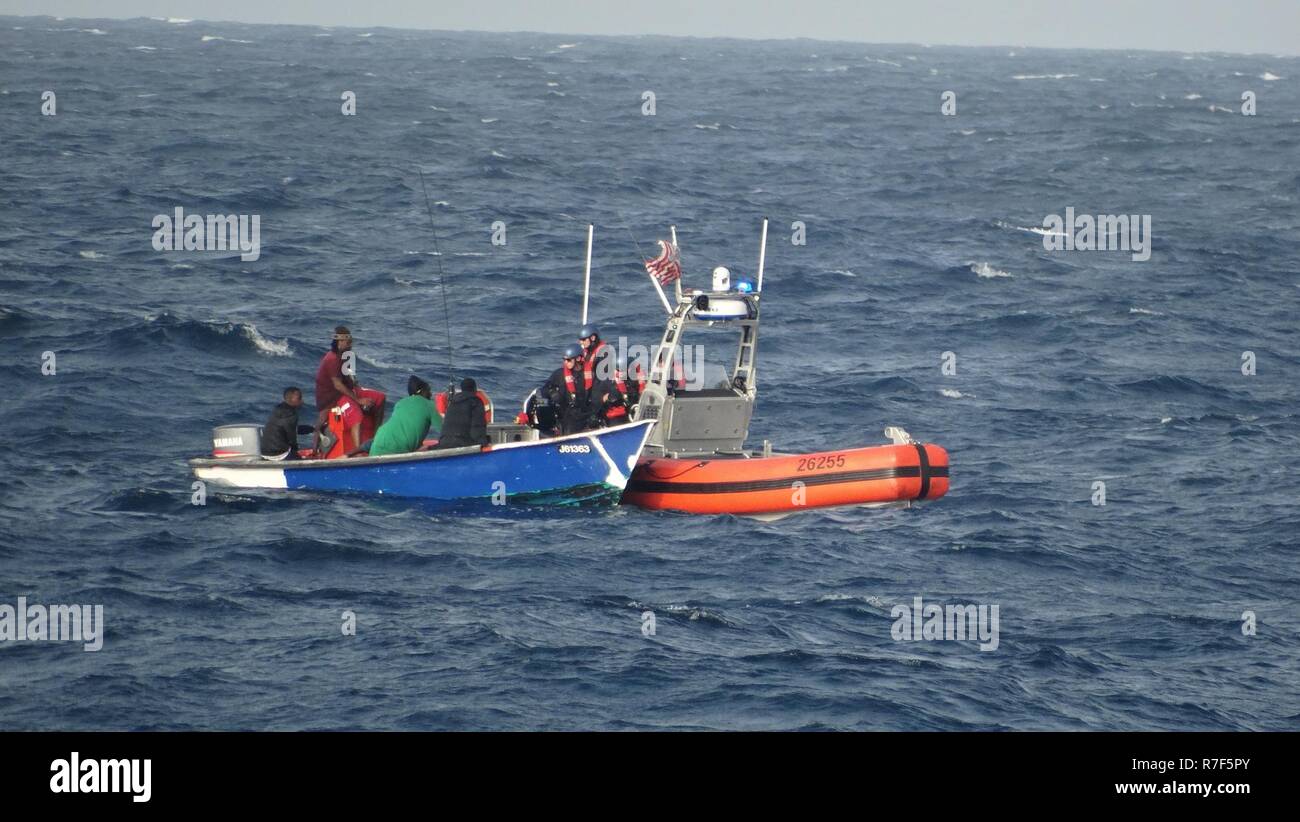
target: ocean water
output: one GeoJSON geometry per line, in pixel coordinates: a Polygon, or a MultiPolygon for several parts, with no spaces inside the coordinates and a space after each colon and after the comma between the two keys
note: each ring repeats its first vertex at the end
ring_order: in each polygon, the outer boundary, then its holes
{"type": "Polygon", "coordinates": [[[457,33],[0,17],[0,316],[5,444],[0,453],[0,602],[103,604],[107,631],[100,652],[48,641],[0,643],[0,729],[1294,729],[1300,725],[1300,512],[1297,321],[1300,305],[1300,59],[1267,56],[457,33]],[[954,483],[947,497],[916,509],[811,511],[773,523],[636,510],[436,511],[393,501],[213,494],[194,506],[185,459],[205,453],[213,424],[263,420],[287,383],[308,387],[334,324],[347,323],[357,337],[362,382],[399,396],[410,372],[441,382],[448,376],[439,263],[446,280],[456,375],[474,375],[506,409],[546,376],[578,325],[586,222],[596,223],[592,311],[610,339],[655,343],[663,317],[638,261],[676,224],[690,286],[719,264],[753,275],[761,217],[771,218],[754,442],[803,452],[879,443],[887,424],[949,449],[954,483]],[[154,251],[152,219],[175,210],[259,215],[261,257],[154,251]],[[1044,215],[1078,213],[1151,215],[1151,256],[1043,249],[1044,215]],[[894,607],[924,602],[998,606],[998,643],[894,640],[894,607]],[[419,168],[429,182],[434,231],[420,191],[419,168]],[[1241,115],[1243,91],[1255,92],[1257,115],[1241,115]],[[45,90],[56,93],[57,114],[40,114],[45,90]],[[340,113],[345,90],[356,93],[356,116],[340,113]],[[956,92],[956,116],[939,113],[947,90],[956,92]],[[343,611],[356,614],[356,636],[342,635],[343,611]],[[506,224],[506,245],[491,244],[494,222],[506,224]],[[655,613],[656,634],[642,634],[642,612],[655,613]]]}

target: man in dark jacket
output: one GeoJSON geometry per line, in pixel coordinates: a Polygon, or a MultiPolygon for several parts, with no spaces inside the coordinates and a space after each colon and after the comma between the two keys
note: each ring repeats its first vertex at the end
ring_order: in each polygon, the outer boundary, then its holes
{"type": "Polygon", "coordinates": [[[561,434],[577,433],[595,427],[598,416],[605,406],[617,393],[612,384],[605,380],[597,379],[590,370],[584,370],[583,363],[584,352],[578,344],[570,344],[564,351],[563,365],[554,371],[537,392],[558,409],[561,434]]]}
{"type": "Polygon", "coordinates": [[[283,401],[274,408],[263,430],[261,442],[262,456],[278,459],[299,459],[297,436],[304,434],[310,434],[315,430],[312,426],[298,425],[299,411],[303,401],[301,389],[290,386],[283,391],[283,401]]]}
{"type": "Polygon", "coordinates": [[[486,427],[486,410],[482,401],[477,395],[477,384],[472,378],[465,378],[461,383],[461,390],[449,398],[448,407],[444,415],[438,445],[439,449],[471,446],[476,445],[482,446],[489,443],[486,427]]]}

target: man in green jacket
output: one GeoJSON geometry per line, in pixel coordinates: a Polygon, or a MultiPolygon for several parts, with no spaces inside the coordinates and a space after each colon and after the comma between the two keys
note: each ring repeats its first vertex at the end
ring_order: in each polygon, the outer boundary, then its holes
{"type": "Polygon", "coordinates": [[[413,375],[408,382],[408,396],[395,405],[389,418],[377,431],[370,447],[369,456],[376,456],[411,452],[418,450],[431,430],[436,434],[440,432],[442,425],[442,417],[437,410],[432,398],[430,385],[413,375]]]}

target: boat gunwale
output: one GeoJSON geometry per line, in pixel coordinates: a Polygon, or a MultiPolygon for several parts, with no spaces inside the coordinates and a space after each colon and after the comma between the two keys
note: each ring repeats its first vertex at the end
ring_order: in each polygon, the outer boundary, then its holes
{"type": "Polygon", "coordinates": [[[192,468],[226,467],[236,469],[278,469],[307,470],[364,467],[437,460],[452,457],[481,455],[503,450],[538,446],[565,441],[589,438],[640,426],[648,428],[654,425],[658,420],[636,420],[621,425],[553,437],[480,446],[467,446],[459,448],[425,450],[377,456],[325,459],[274,460],[263,458],[220,458],[208,457],[192,458],[188,462],[192,468]]]}

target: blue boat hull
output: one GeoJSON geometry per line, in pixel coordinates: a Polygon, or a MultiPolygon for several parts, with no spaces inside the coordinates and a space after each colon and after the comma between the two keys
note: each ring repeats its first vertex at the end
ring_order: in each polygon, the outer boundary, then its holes
{"type": "Polygon", "coordinates": [[[495,445],[483,450],[475,448],[351,459],[284,462],[207,459],[191,461],[196,477],[221,487],[279,489],[350,493],[450,501],[486,499],[548,505],[617,502],[638,460],[653,421],[643,421],[551,439],[495,445]]]}

